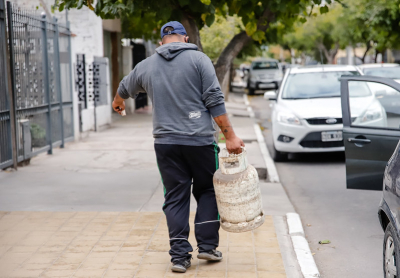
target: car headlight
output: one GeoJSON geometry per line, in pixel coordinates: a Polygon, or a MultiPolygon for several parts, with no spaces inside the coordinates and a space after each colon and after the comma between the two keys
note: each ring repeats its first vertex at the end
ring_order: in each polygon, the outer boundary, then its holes
{"type": "Polygon", "coordinates": [[[280,112],[277,114],[277,118],[278,122],[295,125],[302,125],[300,119],[294,115],[290,113],[284,112],[280,112]]]}
{"type": "Polygon", "coordinates": [[[276,79],[281,80],[283,78],[283,74],[281,73],[277,73],[275,77],[276,79]]]}
{"type": "Polygon", "coordinates": [[[360,118],[360,123],[364,123],[376,120],[383,118],[383,112],[381,108],[377,105],[372,105],[360,118]]]}

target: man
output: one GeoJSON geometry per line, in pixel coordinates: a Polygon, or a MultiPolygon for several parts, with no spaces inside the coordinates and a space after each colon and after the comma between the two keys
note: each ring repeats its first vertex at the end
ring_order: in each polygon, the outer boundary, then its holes
{"type": "Polygon", "coordinates": [[[216,250],[219,242],[219,217],[213,185],[213,175],[218,168],[218,145],[214,142],[212,116],[225,135],[227,148],[230,153],[240,153],[244,142],[235,135],[225,110],[224,97],[219,85],[212,62],[204,53],[197,51],[197,46],[189,43],[189,38],[183,25],[175,20],[164,25],[161,29],[161,35],[162,41],[154,54],[140,63],[121,81],[116,96],[112,105],[114,110],[121,114],[125,108],[124,99],[130,97],[134,98],[141,92],[147,92],[153,103],[153,135],[155,139],[155,149],[157,161],[164,187],[165,202],[162,209],[166,215],[170,239],[172,270],[178,272],[185,272],[191,265],[190,260],[193,249],[188,240],[189,233],[190,191],[193,180],[193,193],[198,205],[195,220],[195,234],[199,250],[198,258],[213,261],[222,261],[222,253],[216,250]]]}

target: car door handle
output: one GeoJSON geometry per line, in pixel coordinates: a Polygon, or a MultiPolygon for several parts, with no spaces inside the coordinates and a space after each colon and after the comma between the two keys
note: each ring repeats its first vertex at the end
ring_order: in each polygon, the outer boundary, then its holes
{"type": "Polygon", "coordinates": [[[355,143],[367,144],[371,143],[371,140],[369,139],[353,138],[348,138],[348,142],[355,143]]]}

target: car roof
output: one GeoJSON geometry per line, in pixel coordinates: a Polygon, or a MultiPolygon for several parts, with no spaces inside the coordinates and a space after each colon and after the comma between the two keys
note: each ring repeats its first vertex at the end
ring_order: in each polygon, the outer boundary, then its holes
{"type": "Polygon", "coordinates": [[[357,71],[357,70],[356,66],[350,65],[313,65],[311,66],[303,66],[292,68],[290,68],[290,72],[289,74],[303,73],[322,72],[342,71],[357,71]]]}
{"type": "Polygon", "coordinates": [[[387,67],[399,67],[400,65],[395,63],[375,63],[373,64],[363,64],[358,66],[360,69],[369,68],[387,67]]]}

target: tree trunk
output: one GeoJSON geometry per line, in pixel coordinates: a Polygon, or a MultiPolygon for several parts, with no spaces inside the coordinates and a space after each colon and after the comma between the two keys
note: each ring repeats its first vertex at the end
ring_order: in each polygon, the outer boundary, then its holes
{"type": "Polygon", "coordinates": [[[370,42],[369,42],[365,44],[367,45],[367,47],[365,52],[364,53],[362,58],[361,59],[361,60],[363,64],[365,63],[365,59],[369,50],[370,50],[371,46],[370,42]]]}
{"type": "MultiPolygon", "coordinates": [[[[230,68],[234,59],[238,55],[245,45],[252,41],[252,38],[248,36],[246,32],[242,31],[234,36],[228,44],[224,49],[220,55],[215,65],[216,74],[219,82],[222,83],[227,72],[230,68]]],[[[257,26],[257,30],[266,31],[268,27],[270,22],[275,18],[275,14],[270,11],[271,10],[266,9],[258,20],[257,26]]],[[[229,92],[225,92],[226,95],[229,92]]]]}
{"type": "Polygon", "coordinates": [[[215,66],[216,74],[219,81],[221,85],[226,73],[229,69],[234,59],[239,53],[247,43],[248,43],[253,39],[247,35],[245,31],[243,31],[236,35],[235,35],[229,43],[222,52],[219,57],[215,66]]]}
{"type": "Polygon", "coordinates": [[[203,50],[200,38],[199,30],[197,25],[194,19],[189,15],[185,13],[184,12],[181,21],[181,22],[184,26],[189,37],[191,43],[195,44],[198,46],[198,50],[203,52],[203,50]]]}
{"type": "Polygon", "coordinates": [[[318,48],[322,50],[326,59],[327,59],[328,63],[329,64],[333,64],[335,57],[338,51],[339,47],[338,43],[336,43],[334,48],[329,50],[321,43],[319,43],[318,46],[318,48]]]}

